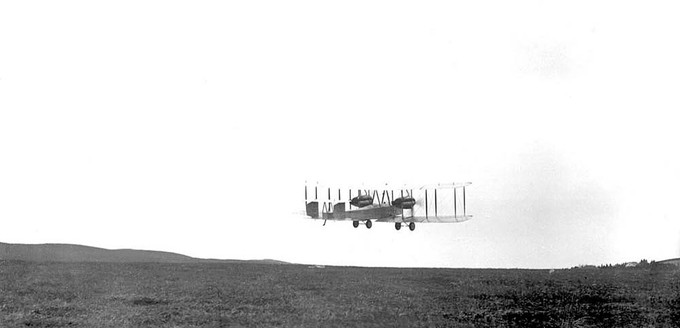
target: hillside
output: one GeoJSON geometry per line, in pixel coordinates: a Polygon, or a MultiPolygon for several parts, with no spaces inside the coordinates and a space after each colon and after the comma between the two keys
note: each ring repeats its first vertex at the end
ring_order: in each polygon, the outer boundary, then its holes
{"type": "MultiPolygon", "coordinates": [[[[0,243],[0,260],[13,260],[37,262],[109,262],[128,263],[143,262],[166,263],[187,263],[210,262],[241,262],[236,260],[227,260],[199,259],[175,253],[159,251],[136,250],[132,249],[120,249],[112,250],[87,246],[67,244],[14,244],[0,243]]],[[[251,261],[251,262],[272,263],[286,263],[284,262],[269,260],[251,261]]]]}
{"type": "Polygon", "coordinates": [[[670,264],[678,266],[680,266],[680,258],[672,258],[674,259],[669,259],[661,261],[656,262],[658,263],[665,264],[670,264]]]}

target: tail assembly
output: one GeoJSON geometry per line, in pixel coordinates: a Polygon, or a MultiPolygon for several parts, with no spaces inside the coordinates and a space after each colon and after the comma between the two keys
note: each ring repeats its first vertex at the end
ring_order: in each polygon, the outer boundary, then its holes
{"type": "Polygon", "coordinates": [[[319,218],[319,213],[318,192],[318,188],[316,185],[314,189],[315,199],[316,200],[309,202],[308,199],[308,195],[307,184],[305,180],[305,197],[306,211],[306,215],[312,218],[319,218]]]}
{"type": "Polygon", "coordinates": [[[306,204],[306,215],[312,218],[319,218],[319,204],[317,201],[313,201],[306,204]]]}

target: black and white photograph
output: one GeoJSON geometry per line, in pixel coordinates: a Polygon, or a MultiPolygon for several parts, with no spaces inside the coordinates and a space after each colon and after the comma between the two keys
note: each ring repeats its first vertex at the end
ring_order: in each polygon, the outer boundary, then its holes
{"type": "Polygon", "coordinates": [[[128,1],[0,1],[0,327],[680,327],[680,119],[680,4],[673,1],[263,1],[128,1]]]}

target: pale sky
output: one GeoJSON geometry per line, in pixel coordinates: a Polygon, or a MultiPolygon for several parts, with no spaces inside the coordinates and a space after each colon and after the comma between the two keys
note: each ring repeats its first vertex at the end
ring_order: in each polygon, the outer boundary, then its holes
{"type": "Polygon", "coordinates": [[[272,258],[291,262],[336,265],[427,267],[513,267],[546,268],[680,257],[678,121],[680,58],[678,7],[675,2],[591,1],[477,1],[473,2],[389,1],[201,1],[18,1],[0,3],[0,241],[15,243],[72,243],[108,248],[131,248],[170,251],[197,257],[245,259],[272,258]],[[304,208],[304,180],[334,184],[389,183],[474,182],[467,190],[468,211],[476,218],[460,224],[420,224],[414,232],[382,224],[354,229],[349,222],[326,224],[293,215],[304,208]]]}

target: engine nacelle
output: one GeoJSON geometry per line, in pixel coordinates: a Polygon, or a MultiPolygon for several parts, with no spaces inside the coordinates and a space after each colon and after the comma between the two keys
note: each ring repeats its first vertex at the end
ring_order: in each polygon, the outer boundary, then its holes
{"type": "Polygon", "coordinates": [[[373,199],[374,198],[369,195],[359,195],[361,196],[354,197],[350,202],[350,204],[356,207],[362,208],[363,207],[373,204],[373,199]]]}
{"type": "Polygon", "coordinates": [[[416,203],[415,199],[412,197],[401,197],[396,199],[392,202],[393,207],[394,206],[403,209],[412,209],[416,203]]]}

